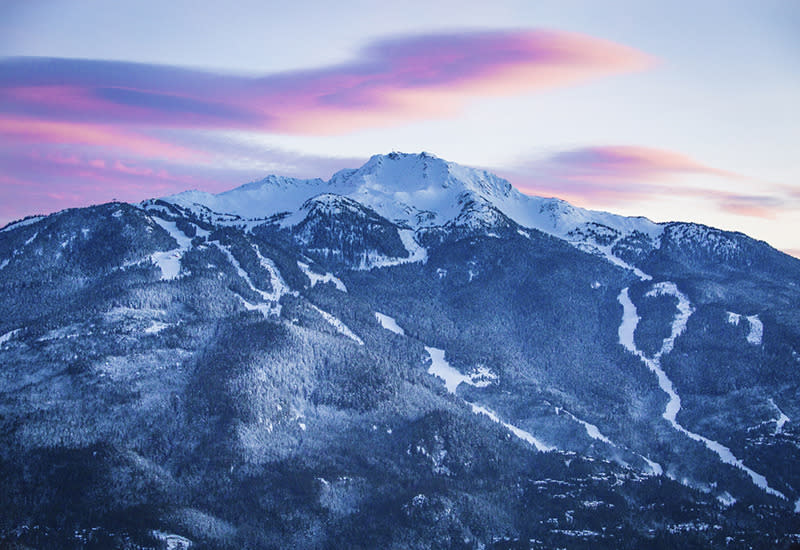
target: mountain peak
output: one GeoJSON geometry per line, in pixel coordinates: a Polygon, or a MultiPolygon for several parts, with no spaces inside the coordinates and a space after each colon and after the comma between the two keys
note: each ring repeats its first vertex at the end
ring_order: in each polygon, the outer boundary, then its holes
{"type": "Polygon", "coordinates": [[[398,191],[410,191],[417,188],[427,187],[434,183],[444,183],[449,171],[447,162],[426,153],[414,154],[394,152],[387,154],[373,155],[364,165],[357,169],[342,170],[333,175],[330,181],[333,186],[352,187],[366,184],[374,187],[379,183],[382,190],[393,188],[398,191]]]}
{"type": "Polygon", "coordinates": [[[355,170],[343,170],[335,174],[330,181],[334,186],[356,187],[366,185],[375,190],[384,191],[412,192],[440,188],[479,193],[487,198],[508,196],[513,189],[510,183],[484,170],[463,166],[440,158],[430,153],[424,151],[420,153],[410,153],[394,152],[372,156],[363,166],[355,170]]]}
{"type": "Polygon", "coordinates": [[[295,213],[311,198],[323,194],[344,196],[369,208],[389,220],[411,228],[443,226],[459,217],[467,204],[480,204],[492,207],[523,227],[533,228],[564,238],[577,227],[589,223],[599,223],[623,234],[636,230],[655,238],[661,231],[661,227],[645,219],[627,218],[603,212],[594,212],[575,207],[559,199],[545,199],[525,195],[513,187],[508,181],[480,168],[474,168],[447,161],[427,152],[414,153],[392,152],[373,156],[359,168],[339,170],[326,182],[318,178],[308,180],[272,175],[217,195],[201,193],[180,194],[166,199],[190,207],[196,203],[217,212],[255,220],[264,219],[279,213],[295,213]]]}

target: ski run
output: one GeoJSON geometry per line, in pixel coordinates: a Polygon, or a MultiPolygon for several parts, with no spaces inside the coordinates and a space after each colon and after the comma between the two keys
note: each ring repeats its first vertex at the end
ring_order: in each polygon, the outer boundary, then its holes
{"type": "MultiPolygon", "coordinates": [[[[469,376],[463,374],[453,367],[445,358],[445,350],[428,346],[424,347],[432,363],[427,372],[437,377],[443,381],[448,392],[455,395],[457,388],[462,382],[477,387],[487,387],[496,376],[484,367],[479,369],[476,374],[469,376]]],[[[468,401],[464,401],[470,406],[473,413],[485,416],[509,430],[513,435],[535,447],[538,451],[543,452],[556,450],[556,448],[548,445],[537,438],[530,433],[518,427],[504,421],[492,410],[484,406],[468,401]]],[[[405,331],[399,326],[394,318],[381,313],[375,312],[375,316],[381,326],[385,329],[396,334],[405,335],[405,331]]]]}
{"type": "Polygon", "coordinates": [[[671,333],[663,342],[660,350],[652,357],[648,357],[635,346],[634,333],[640,320],[636,307],[630,299],[628,287],[622,289],[617,298],[623,308],[623,318],[618,330],[619,342],[627,350],[638,357],[657,377],[659,386],[669,397],[663,416],[675,429],[693,440],[703,443],[706,447],[717,454],[722,462],[736,467],[746,472],[755,485],[770,494],[786,500],[785,495],[770,487],[765,477],[749,468],[726,447],[720,443],[690,431],[677,422],[677,415],[681,407],[681,401],[672,382],[661,367],[661,358],[672,351],[677,338],[685,331],[689,317],[694,311],[687,297],[671,282],[659,282],[645,296],[672,295],[678,300],[677,307],[678,311],[673,319],[671,333]]]}
{"type": "Polygon", "coordinates": [[[587,434],[590,438],[601,441],[607,444],[614,446],[614,443],[609,438],[602,434],[597,426],[579,418],[565,409],[556,406],[555,411],[557,415],[563,413],[572,420],[582,425],[586,431],[587,434]]]}
{"type": "Polygon", "coordinates": [[[501,420],[495,412],[487,408],[468,401],[468,403],[475,414],[483,414],[493,421],[502,425],[517,437],[527,442],[535,447],[539,452],[544,452],[556,450],[556,448],[545,444],[528,432],[501,420]]]}
{"type": "Polygon", "coordinates": [[[388,316],[378,312],[375,312],[375,316],[379,323],[383,328],[401,336],[405,335],[405,331],[399,326],[394,318],[388,316]]]}
{"type": "Polygon", "coordinates": [[[359,337],[348,327],[340,320],[338,318],[323,310],[313,304],[308,304],[317,312],[340,334],[352,340],[360,345],[364,345],[363,340],[359,337]]]}
{"type": "Polygon", "coordinates": [[[164,220],[152,215],[152,219],[167,232],[170,236],[176,240],[178,248],[172,250],[156,252],[151,255],[151,259],[156,263],[161,270],[162,273],[161,280],[172,280],[177,278],[180,273],[180,261],[184,253],[190,248],[192,239],[186,236],[177,226],[175,222],[164,220]]]}
{"type": "Polygon", "coordinates": [[[331,273],[327,272],[323,275],[311,271],[310,264],[298,261],[297,265],[309,279],[312,288],[319,283],[333,283],[336,289],[347,294],[347,289],[342,281],[331,273]]]}
{"type": "MultiPolygon", "coordinates": [[[[278,283],[277,278],[273,275],[277,274],[277,270],[274,271],[270,270],[270,282],[273,287],[273,292],[267,292],[257,288],[253,283],[250,277],[233,255],[231,251],[225,246],[215,242],[216,247],[226,256],[228,260],[236,270],[238,275],[242,278],[251,290],[260,296],[265,303],[257,304],[252,304],[239,295],[239,297],[246,309],[251,310],[259,310],[266,318],[279,315],[281,307],[278,301],[281,295],[281,290],[284,290],[284,283],[278,283]]],[[[263,258],[259,255],[264,266],[263,258]]]]}

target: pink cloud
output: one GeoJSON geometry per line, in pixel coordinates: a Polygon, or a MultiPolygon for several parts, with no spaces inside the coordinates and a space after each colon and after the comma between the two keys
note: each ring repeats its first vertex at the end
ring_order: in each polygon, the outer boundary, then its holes
{"type": "Polygon", "coordinates": [[[365,49],[359,58],[344,64],[316,69],[251,77],[219,74],[173,67],[106,61],[19,58],[0,61],[0,99],[8,115],[100,124],[122,123],[153,128],[245,129],[301,134],[333,134],[457,113],[471,98],[493,96],[506,96],[585,82],[600,77],[641,70],[651,65],[654,59],[632,48],[581,34],[541,30],[537,31],[502,31],[414,36],[376,42],[365,49]]]}
{"type": "MultiPolygon", "coordinates": [[[[154,174],[154,169],[144,167],[144,168],[133,166],[126,165],[121,162],[117,160],[113,165],[114,170],[118,171],[122,173],[143,176],[150,176],[154,174]]],[[[164,171],[163,174],[167,174],[164,171]]]]}
{"type": "Polygon", "coordinates": [[[526,162],[513,169],[501,173],[524,192],[529,194],[559,197],[580,206],[591,208],[605,208],[632,202],[679,196],[708,201],[721,211],[747,217],[773,218],[782,210],[794,206],[794,201],[787,201],[776,186],[761,185],[762,194],[751,194],[723,191],[707,187],[676,186],[670,182],[677,177],[694,174],[739,181],[754,181],[738,173],[709,166],[680,153],[666,150],[631,146],[598,146],[559,152],[546,158],[526,162]]]}
{"type": "Polygon", "coordinates": [[[17,117],[0,117],[0,137],[12,140],[17,144],[21,142],[32,144],[73,144],[100,148],[102,150],[116,150],[151,159],[168,159],[186,161],[203,157],[203,153],[165,142],[139,133],[109,125],[52,120],[45,120],[17,117]]]}
{"type": "MultiPolygon", "coordinates": [[[[191,163],[186,164],[123,156],[112,150],[105,151],[49,144],[40,144],[31,149],[31,144],[23,143],[14,146],[7,144],[0,149],[0,226],[30,214],[38,214],[104,202],[114,199],[136,202],[149,198],[173,194],[189,189],[200,189],[211,192],[220,192],[263,177],[264,170],[191,163]]],[[[258,156],[259,160],[281,166],[278,173],[289,173],[299,177],[312,177],[332,172],[346,166],[357,166],[366,159],[335,159],[273,150],[255,149],[246,153],[258,156]]],[[[208,135],[189,142],[189,147],[214,149],[217,144],[224,155],[235,155],[241,152],[232,144],[212,139],[208,135]]]]}
{"type": "MultiPolygon", "coordinates": [[[[216,167],[219,160],[250,156],[260,161],[265,157],[283,158],[280,153],[266,151],[237,153],[204,146],[202,141],[209,131],[242,130],[305,135],[336,134],[458,114],[470,101],[486,97],[503,97],[589,82],[596,79],[645,69],[655,63],[651,57],[633,48],[581,34],[545,30],[517,31],[506,30],[409,36],[373,42],[347,63],[313,69],[261,75],[234,75],[176,67],[86,59],[0,58],[0,171],[6,178],[0,182],[0,203],[22,205],[18,184],[10,192],[11,180],[29,182],[32,196],[48,197],[48,210],[115,197],[139,199],[193,187],[214,190],[233,186],[256,174],[216,167]],[[56,206],[54,197],[61,197],[66,202],[56,206]]],[[[330,166],[330,159],[306,158],[311,166],[330,166]]],[[[19,216],[29,213],[29,206],[20,207],[19,216]]]]}
{"type": "Polygon", "coordinates": [[[209,189],[227,187],[211,179],[205,179],[188,174],[174,173],[167,170],[156,170],[133,163],[110,159],[83,158],[79,155],[51,153],[41,154],[33,153],[28,155],[18,154],[12,159],[0,157],[5,172],[0,176],[0,189],[5,197],[0,203],[0,225],[28,214],[41,213],[105,202],[115,199],[135,202],[150,197],[171,194],[190,188],[204,187],[209,189]],[[52,181],[58,181],[58,186],[51,185],[52,181]]]}
{"type": "Polygon", "coordinates": [[[642,181],[663,180],[677,175],[688,174],[704,174],[733,179],[746,179],[739,174],[705,165],[680,153],[660,149],[631,146],[604,146],[585,148],[559,153],[551,157],[548,162],[567,177],[585,181],[613,182],[624,181],[642,181]]]}
{"type": "Polygon", "coordinates": [[[610,42],[577,34],[551,31],[529,31],[419,37],[379,43],[366,51],[366,60],[359,66],[343,66],[333,70],[291,75],[268,80],[265,100],[268,106],[276,101],[282,108],[278,111],[266,110],[271,128],[290,133],[333,134],[368,127],[402,123],[409,120],[450,116],[460,111],[466,102],[476,97],[503,97],[586,82],[595,78],[645,69],[653,63],[652,58],[631,48],[610,42]]]}

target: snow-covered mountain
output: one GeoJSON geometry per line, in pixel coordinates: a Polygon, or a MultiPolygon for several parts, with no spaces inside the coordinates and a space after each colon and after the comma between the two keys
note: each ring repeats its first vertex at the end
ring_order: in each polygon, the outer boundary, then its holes
{"type": "Polygon", "coordinates": [[[338,171],[329,181],[269,177],[217,195],[193,191],[137,204],[113,203],[22,220],[0,229],[0,429],[6,443],[0,449],[0,542],[35,547],[340,547],[542,548],[556,547],[779,547],[796,543],[800,525],[800,429],[800,262],[746,236],[690,223],[665,224],[576,208],[563,201],[523,195],[502,178],[425,154],[373,156],[362,168],[338,171]]]}
{"type": "Polygon", "coordinates": [[[607,227],[623,236],[637,230],[655,240],[663,229],[645,218],[631,218],[573,207],[564,201],[524,195],[505,180],[486,171],[462,166],[423,152],[419,154],[391,153],[387,155],[376,155],[360,168],[339,170],[328,182],[318,179],[305,180],[272,176],[217,195],[194,191],[180,193],[163,200],[189,207],[201,206],[218,213],[238,216],[245,220],[263,220],[281,213],[296,212],[306,200],[322,193],[346,196],[370,208],[394,223],[416,229],[444,225],[456,219],[468,203],[493,206],[520,225],[562,237],[589,225],[607,227]]]}
{"type": "Polygon", "coordinates": [[[423,152],[419,154],[392,153],[374,156],[360,168],[339,170],[328,182],[318,179],[305,180],[272,176],[217,195],[194,191],[184,192],[162,200],[185,207],[215,222],[250,226],[279,218],[283,226],[293,226],[303,219],[303,207],[311,199],[323,195],[330,199],[336,196],[349,198],[402,228],[414,230],[417,242],[426,229],[445,227],[491,228],[509,219],[522,228],[532,228],[571,242],[589,252],[602,255],[619,265],[626,265],[611,252],[615,244],[635,237],[641,247],[658,248],[664,226],[642,217],[626,217],[605,212],[577,208],[562,200],[524,195],[505,180],[486,171],[462,166],[423,152]]]}

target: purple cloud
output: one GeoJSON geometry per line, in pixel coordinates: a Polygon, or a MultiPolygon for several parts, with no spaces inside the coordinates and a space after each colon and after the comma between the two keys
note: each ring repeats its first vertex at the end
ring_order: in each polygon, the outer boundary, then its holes
{"type": "Polygon", "coordinates": [[[547,161],[553,168],[560,171],[567,177],[587,180],[612,182],[642,180],[660,180],[680,174],[704,174],[736,179],[743,179],[740,175],[708,166],[698,162],[680,153],[659,149],[631,146],[604,146],[600,147],[590,147],[557,153],[551,157],[547,161]]]}
{"type": "Polygon", "coordinates": [[[788,200],[778,187],[762,184],[763,195],[747,194],[695,186],[677,186],[671,183],[675,178],[688,175],[702,175],[734,181],[754,181],[740,174],[706,165],[678,152],[659,149],[631,146],[598,146],[558,152],[545,158],[525,162],[514,168],[500,173],[525,192],[537,195],[555,196],[583,206],[594,208],[606,208],[630,202],[680,196],[710,201],[717,209],[736,215],[774,219],[778,212],[796,206],[796,201],[788,200]]]}
{"type": "Polygon", "coordinates": [[[229,167],[249,156],[253,166],[262,166],[271,153],[254,154],[241,150],[222,153],[218,147],[204,143],[199,131],[241,130],[302,135],[336,134],[430,118],[445,117],[459,111],[469,100],[489,96],[506,96],[579,83],[609,75],[640,70],[652,64],[652,58],[629,47],[579,34],[540,30],[457,33],[402,37],[374,42],[348,63],[308,70],[259,75],[236,75],[176,67],[115,61],[41,58],[0,58],[0,199],[5,217],[30,213],[32,204],[40,204],[48,210],[116,198],[135,200],[189,186],[218,191],[222,181],[229,187],[254,176],[253,172],[229,167]],[[102,183],[91,190],[89,181],[102,183]]]}
{"type": "Polygon", "coordinates": [[[643,69],[653,62],[648,56],[631,48],[582,35],[552,31],[497,31],[405,37],[377,42],[365,49],[359,59],[341,65],[311,70],[264,75],[258,77],[223,74],[173,67],[111,61],[35,58],[14,58],[0,61],[0,110],[5,116],[42,118],[50,120],[129,124],[138,126],[219,129],[246,129],[299,134],[331,134],[432,116],[445,104],[451,105],[449,112],[471,97],[511,95],[549,87],[572,84],[607,75],[643,69]]]}

